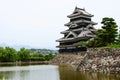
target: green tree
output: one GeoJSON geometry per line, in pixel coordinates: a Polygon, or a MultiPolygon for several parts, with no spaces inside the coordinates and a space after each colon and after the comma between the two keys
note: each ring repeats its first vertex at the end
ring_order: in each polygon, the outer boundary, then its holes
{"type": "Polygon", "coordinates": [[[21,61],[28,61],[30,58],[30,51],[28,50],[29,49],[21,48],[19,52],[18,50],[18,60],[21,61]]]}
{"type": "Polygon", "coordinates": [[[115,42],[116,41],[117,33],[118,35],[117,31],[117,27],[118,27],[114,19],[112,18],[104,17],[106,18],[103,18],[102,22],[100,23],[104,25],[102,26],[103,32],[102,36],[103,34],[103,39],[105,43],[106,46],[110,44],[115,42]]]}
{"type": "Polygon", "coordinates": [[[119,33],[117,37],[116,40],[117,38],[116,42],[109,45],[110,48],[120,48],[120,35],[119,33]]]}
{"type": "Polygon", "coordinates": [[[3,56],[5,52],[5,49],[2,47],[0,47],[0,61],[1,63],[4,59],[4,56],[3,56]]]}
{"type": "Polygon", "coordinates": [[[1,57],[1,61],[4,62],[11,62],[16,61],[16,53],[17,53],[15,49],[9,47],[5,47],[5,49],[1,48],[1,53],[2,51],[1,57]]]}
{"type": "Polygon", "coordinates": [[[32,53],[31,57],[39,57],[39,53],[32,53]]]}
{"type": "Polygon", "coordinates": [[[45,59],[43,55],[39,53],[33,53],[31,56],[31,61],[44,61],[45,59]]]}
{"type": "Polygon", "coordinates": [[[50,54],[45,55],[45,60],[49,61],[50,60],[54,58],[56,56],[51,53],[48,53],[50,54]]]}
{"type": "Polygon", "coordinates": [[[95,47],[100,47],[105,46],[105,41],[104,43],[105,35],[102,34],[104,34],[104,30],[103,29],[99,29],[98,31],[97,29],[97,35],[94,39],[95,43],[95,47]]]}
{"type": "Polygon", "coordinates": [[[95,37],[95,41],[96,47],[108,46],[109,45],[115,42],[116,41],[117,33],[117,27],[118,27],[114,19],[112,18],[105,17],[104,19],[103,17],[101,24],[103,24],[102,29],[99,29],[97,32],[97,36],[95,37]]]}

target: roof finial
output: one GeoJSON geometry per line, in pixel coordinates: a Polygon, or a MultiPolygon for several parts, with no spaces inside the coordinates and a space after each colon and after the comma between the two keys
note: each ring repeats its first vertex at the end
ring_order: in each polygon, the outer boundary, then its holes
{"type": "Polygon", "coordinates": [[[85,11],[85,7],[83,7],[84,12],[85,11]]]}
{"type": "Polygon", "coordinates": [[[77,4],[75,8],[76,10],[77,8],[77,4]]]}

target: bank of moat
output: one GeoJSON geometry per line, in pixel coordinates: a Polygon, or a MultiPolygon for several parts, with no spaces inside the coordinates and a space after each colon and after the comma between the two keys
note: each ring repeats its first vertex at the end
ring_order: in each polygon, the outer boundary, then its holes
{"type": "Polygon", "coordinates": [[[59,54],[52,60],[51,61],[52,64],[66,64],[71,66],[75,69],[73,70],[81,71],[85,70],[86,71],[91,71],[106,72],[120,72],[120,47],[119,49],[103,48],[90,48],[85,52],[80,52],[76,54],[72,53],[59,54]]]}

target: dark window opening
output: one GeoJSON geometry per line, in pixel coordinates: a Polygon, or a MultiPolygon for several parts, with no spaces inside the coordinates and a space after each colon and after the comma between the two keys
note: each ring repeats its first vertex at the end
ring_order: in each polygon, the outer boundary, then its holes
{"type": "Polygon", "coordinates": [[[92,20],[89,18],[81,17],[77,17],[79,18],[70,19],[71,23],[73,21],[81,20],[85,20],[90,21],[92,20]]]}
{"type": "MultiPolygon", "coordinates": [[[[60,43],[60,45],[72,45],[72,44],[80,42],[79,39],[78,41],[68,42],[60,43]]],[[[82,41],[86,41],[88,40],[84,40],[82,41]]]]}
{"type": "Polygon", "coordinates": [[[68,38],[74,38],[74,36],[73,35],[69,35],[68,38]]]}
{"type": "Polygon", "coordinates": [[[64,39],[67,35],[68,34],[64,34],[64,39]]]}
{"type": "Polygon", "coordinates": [[[79,32],[74,32],[78,35],[81,33],[79,32]]]}
{"type": "Polygon", "coordinates": [[[93,27],[89,27],[88,29],[95,29],[93,27]]]}
{"type": "Polygon", "coordinates": [[[85,47],[79,47],[79,48],[67,49],[61,49],[60,48],[59,53],[63,53],[76,52],[87,51],[87,48],[85,47]]]}
{"type": "Polygon", "coordinates": [[[75,14],[79,12],[77,12],[72,13],[75,14]]]}

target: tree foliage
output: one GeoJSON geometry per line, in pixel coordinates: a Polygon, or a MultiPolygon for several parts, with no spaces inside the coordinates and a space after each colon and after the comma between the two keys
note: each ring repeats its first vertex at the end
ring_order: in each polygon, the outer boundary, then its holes
{"type": "Polygon", "coordinates": [[[0,48],[0,61],[5,62],[12,62],[16,60],[16,53],[17,53],[15,49],[9,47],[5,47],[5,49],[1,47],[0,48]]]}
{"type": "Polygon", "coordinates": [[[45,60],[49,61],[50,60],[54,58],[56,56],[51,53],[46,55],[45,56],[45,60]]]}
{"type": "Polygon", "coordinates": [[[102,29],[99,29],[97,32],[97,36],[95,38],[96,42],[96,46],[99,47],[104,46],[108,46],[110,44],[115,42],[116,41],[117,33],[118,35],[117,31],[117,27],[118,27],[114,19],[112,18],[105,17],[104,19],[103,17],[101,24],[103,24],[102,29]]]}
{"type": "Polygon", "coordinates": [[[44,55],[37,53],[33,53],[31,56],[31,61],[45,61],[45,59],[44,55]]]}
{"type": "Polygon", "coordinates": [[[34,61],[47,61],[55,57],[56,56],[52,53],[48,54],[32,53],[30,55],[30,50],[23,48],[22,48],[18,51],[15,50],[15,49],[8,47],[2,48],[4,47],[0,47],[0,62],[9,62],[22,61],[31,61],[29,60],[34,61]]]}
{"type": "Polygon", "coordinates": [[[5,48],[5,55],[6,53],[5,58],[4,60],[8,62],[12,62],[16,60],[17,56],[16,58],[17,53],[15,49],[8,47],[5,48]]]}
{"type": "Polygon", "coordinates": [[[5,51],[3,47],[0,47],[0,62],[4,61],[4,55],[5,51]]]}
{"type": "Polygon", "coordinates": [[[21,48],[19,52],[18,50],[18,60],[21,61],[28,61],[30,58],[30,51],[28,50],[29,49],[21,48]]]}

